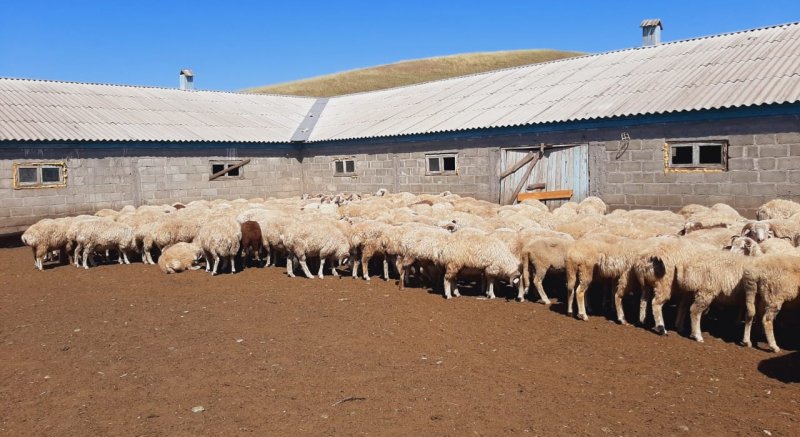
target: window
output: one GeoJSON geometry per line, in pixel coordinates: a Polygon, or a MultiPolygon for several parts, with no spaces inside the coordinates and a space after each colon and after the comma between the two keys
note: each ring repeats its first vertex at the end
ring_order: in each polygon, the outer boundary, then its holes
{"type": "MultiPolygon", "coordinates": [[[[244,162],[239,160],[232,161],[211,161],[211,176],[220,172],[228,168],[233,167],[244,162]]],[[[237,167],[220,176],[219,176],[213,180],[228,179],[242,178],[242,173],[243,167],[237,167]]]]}
{"type": "Polygon", "coordinates": [[[432,154],[430,155],[426,155],[426,164],[427,174],[441,175],[452,174],[457,174],[457,154],[432,154]]]}
{"type": "Polygon", "coordinates": [[[64,162],[56,162],[52,163],[17,163],[13,165],[13,185],[15,189],[36,188],[54,188],[66,186],[66,168],[64,162]]]}
{"type": "Polygon", "coordinates": [[[334,161],[334,171],[336,176],[345,175],[351,175],[355,173],[355,161],[352,159],[338,159],[334,161]]]}
{"type": "Polygon", "coordinates": [[[696,170],[727,170],[727,141],[686,142],[675,141],[669,142],[665,145],[665,166],[666,170],[673,169],[696,170]]]}

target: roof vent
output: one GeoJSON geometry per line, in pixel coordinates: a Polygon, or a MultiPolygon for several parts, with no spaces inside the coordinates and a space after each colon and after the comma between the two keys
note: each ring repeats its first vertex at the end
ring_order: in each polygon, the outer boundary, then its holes
{"type": "Polygon", "coordinates": [[[640,26],[642,29],[642,46],[644,47],[657,45],[661,43],[661,32],[663,28],[661,20],[656,18],[657,19],[646,19],[641,22],[640,26]]]}
{"type": "Polygon", "coordinates": [[[194,76],[193,73],[190,69],[184,69],[179,72],[180,88],[182,90],[194,90],[193,79],[194,76]]]}

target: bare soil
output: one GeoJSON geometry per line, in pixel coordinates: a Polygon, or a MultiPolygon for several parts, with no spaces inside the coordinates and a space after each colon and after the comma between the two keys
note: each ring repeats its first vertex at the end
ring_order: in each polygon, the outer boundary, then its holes
{"type": "Polygon", "coordinates": [[[541,435],[733,435],[800,435],[800,357],[796,350],[777,354],[736,346],[734,334],[707,335],[703,345],[673,333],[663,338],[642,327],[620,326],[598,315],[585,322],[566,317],[562,304],[548,308],[532,302],[517,303],[501,298],[491,301],[468,296],[448,301],[422,287],[398,291],[393,282],[340,279],[289,279],[280,268],[256,269],[213,277],[201,271],[165,276],[156,267],[139,264],[100,266],[87,271],[64,265],[36,272],[28,248],[0,249],[0,432],[9,435],[414,435],[520,434],[541,435]]]}

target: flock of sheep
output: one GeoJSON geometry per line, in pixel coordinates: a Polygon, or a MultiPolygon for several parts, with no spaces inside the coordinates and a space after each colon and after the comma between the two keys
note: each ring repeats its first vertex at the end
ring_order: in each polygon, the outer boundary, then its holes
{"type": "Polygon", "coordinates": [[[758,221],[746,220],[725,203],[712,206],[688,205],[678,212],[646,210],[616,210],[609,213],[601,199],[592,196],[579,203],[570,202],[551,211],[538,200],[503,206],[445,192],[439,195],[391,194],[382,189],[374,195],[307,196],[284,199],[217,200],[99,211],[95,215],[42,220],[25,231],[21,240],[32,248],[37,269],[57,251],[70,257],[70,262],[87,269],[97,255],[107,258],[116,251],[119,263],[129,263],[129,254],[138,253],[145,264],[154,264],[154,249],[161,251],[157,263],[166,274],[201,268],[199,259],[204,259],[205,270],[214,273],[229,266],[232,273],[254,259],[268,266],[285,257],[288,275],[294,277],[297,263],[307,278],[314,278],[307,261],[318,260],[317,274],[321,279],[326,265],[334,276],[340,276],[337,270],[349,268],[354,279],[360,273],[370,281],[369,266],[373,256],[383,260],[383,277],[389,280],[389,263],[394,263],[402,290],[410,274],[425,284],[437,289],[441,284],[446,299],[459,295],[457,278],[478,280],[489,298],[494,298],[495,283],[501,280],[516,288],[521,302],[532,285],[542,303],[551,303],[542,282],[547,274],[566,274],[568,315],[577,304],[577,317],[586,321],[586,294],[591,284],[602,283],[613,298],[618,323],[627,323],[621,300],[628,293],[640,294],[639,322],[644,323],[649,302],[657,333],[667,334],[661,307],[672,298],[679,302],[676,326],[681,330],[688,313],[691,323],[691,338],[703,342],[699,321],[710,305],[735,305],[743,310],[745,326],[742,344],[749,346],[751,325],[758,305],[763,315],[763,324],[770,349],[779,351],[773,332],[773,320],[785,301],[798,301],[800,271],[800,203],[773,199],[758,210],[758,221]]]}

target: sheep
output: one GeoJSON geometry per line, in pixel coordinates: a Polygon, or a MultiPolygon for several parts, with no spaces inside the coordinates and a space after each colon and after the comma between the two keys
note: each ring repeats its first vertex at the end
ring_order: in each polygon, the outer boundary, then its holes
{"type": "Polygon", "coordinates": [[[61,250],[65,248],[68,242],[67,237],[67,229],[72,219],[44,219],[32,225],[25,231],[21,237],[23,243],[31,248],[33,253],[35,269],[43,270],[43,261],[48,252],[55,250],[61,250]]]}
{"type": "Polygon", "coordinates": [[[600,198],[593,196],[589,196],[580,202],[577,209],[578,214],[585,215],[605,215],[607,211],[607,205],[600,198]]]}
{"type": "Polygon", "coordinates": [[[792,219],[771,219],[769,220],[748,222],[742,229],[742,235],[751,237],[760,242],[773,237],[786,239],[790,241],[795,241],[800,234],[800,222],[792,219]]]}
{"type": "Polygon", "coordinates": [[[158,265],[165,274],[178,273],[187,270],[195,270],[203,268],[195,263],[198,259],[204,253],[198,245],[193,243],[180,242],[166,248],[158,260],[158,265]]]}
{"type": "Polygon", "coordinates": [[[297,221],[297,217],[293,215],[287,210],[249,210],[242,213],[236,219],[241,223],[248,221],[254,221],[258,223],[260,227],[262,235],[262,245],[266,252],[265,267],[272,265],[278,254],[283,254],[287,251],[283,242],[282,237],[288,227],[297,221]]]}
{"type": "Polygon", "coordinates": [[[204,213],[176,213],[160,217],[156,220],[139,226],[136,229],[137,240],[141,240],[143,249],[142,256],[142,261],[146,264],[155,264],[152,256],[151,251],[154,246],[161,248],[180,242],[192,242],[197,235],[204,219],[207,218],[204,213]]]}
{"type": "Polygon", "coordinates": [[[795,214],[800,213],[800,204],[792,201],[781,199],[775,199],[770,201],[769,201],[759,207],[756,212],[756,216],[758,220],[779,219],[787,219],[795,214]]]}
{"type": "Polygon", "coordinates": [[[614,290],[614,297],[617,320],[619,324],[627,324],[622,306],[622,299],[627,291],[633,272],[632,268],[637,259],[637,254],[648,245],[656,243],[660,239],[637,240],[605,234],[598,234],[591,237],[577,240],[568,248],[565,265],[567,276],[568,297],[567,302],[567,314],[572,315],[572,301],[577,298],[578,312],[578,319],[587,320],[584,295],[597,273],[598,278],[609,279],[616,283],[614,290]]]}
{"type": "Polygon", "coordinates": [[[252,254],[260,264],[260,254],[263,247],[263,237],[260,225],[255,221],[246,221],[241,224],[241,243],[240,247],[242,252],[242,270],[244,270],[248,259],[252,254]]]}
{"type": "Polygon", "coordinates": [[[752,324],[756,311],[756,296],[760,297],[764,305],[764,313],[762,321],[769,348],[774,352],[779,352],[780,349],[776,342],[773,329],[774,320],[784,303],[797,300],[800,293],[800,264],[795,256],[782,254],[773,254],[753,259],[752,264],[745,269],[744,280],[746,313],[745,318],[745,325],[742,344],[751,347],[751,332],[752,324]]]}
{"type": "Polygon", "coordinates": [[[761,256],[767,254],[780,254],[794,256],[800,256],[800,251],[787,240],[774,238],[758,243],[753,239],[749,237],[738,236],[731,239],[730,251],[748,256],[761,256]]]}
{"type": "Polygon", "coordinates": [[[489,235],[483,235],[477,232],[466,232],[460,231],[449,238],[449,242],[441,251],[439,263],[445,267],[444,286],[445,298],[449,299],[452,297],[451,290],[455,285],[455,281],[458,274],[465,269],[481,271],[485,274],[488,285],[487,297],[494,299],[494,282],[496,278],[502,277],[508,279],[509,284],[518,285],[520,273],[519,269],[520,261],[502,241],[489,235]]]}
{"type": "MultiPolygon", "coordinates": [[[[309,269],[307,263],[308,257],[319,257],[320,263],[318,274],[319,278],[323,279],[323,271],[326,260],[334,260],[340,264],[345,264],[349,261],[350,247],[347,236],[337,221],[323,218],[299,220],[286,228],[285,233],[281,238],[289,255],[287,259],[287,275],[295,278],[291,256],[296,257],[306,277],[310,279],[314,278],[309,269]]],[[[331,269],[333,275],[338,277],[337,266],[332,264],[331,269]]]]}
{"type": "MultiPolygon", "coordinates": [[[[532,239],[523,237],[524,244],[521,250],[523,272],[522,276],[523,284],[522,292],[518,294],[517,301],[523,301],[531,283],[530,266],[533,265],[533,277],[532,281],[542,303],[548,306],[551,302],[543,287],[543,280],[547,273],[553,271],[565,271],[566,252],[575,240],[567,234],[561,236],[539,236],[532,239]]],[[[550,234],[557,234],[555,231],[550,234]]]]}
{"type": "Polygon", "coordinates": [[[232,217],[223,216],[214,219],[202,225],[198,231],[195,241],[203,251],[203,256],[206,263],[206,270],[216,276],[220,259],[224,258],[224,265],[230,263],[232,273],[235,273],[235,267],[234,258],[237,254],[239,250],[242,233],[240,224],[232,217]],[[211,263],[212,258],[214,262],[212,270],[211,263]]]}
{"type": "Polygon", "coordinates": [[[127,252],[136,248],[136,243],[134,230],[128,225],[108,220],[97,220],[91,222],[91,226],[84,226],[78,233],[76,239],[77,246],[82,248],[82,265],[84,269],[88,269],[88,263],[95,250],[101,251],[115,249],[119,250],[118,264],[129,264],[127,252]]]}
{"type": "MultiPolygon", "coordinates": [[[[425,272],[429,273],[433,271],[435,277],[439,267],[436,265],[441,259],[441,253],[450,241],[451,231],[441,228],[412,222],[396,226],[394,231],[386,241],[387,253],[396,255],[395,265],[399,274],[398,289],[404,290],[407,271],[413,263],[422,263],[429,267],[425,272]]],[[[457,288],[452,295],[459,296],[457,288]]]]}
{"type": "MultiPolygon", "coordinates": [[[[703,342],[700,324],[701,315],[714,300],[724,304],[735,304],[744,303],[743,280],[744,271],[753,258],[707,246],[682,242],[678,243],[679,239],[665,239],[665,245],[640,255],[635,267],[640,281],[650,284],[653,289],[652,310],[656,324],[655,331],[664,336],[666,332],[661,307],[676,291],[685,296],[692,297],[694,301],[689,309],[692,327],[690,337],[699,342],[703,342]]],[[[679,309],[679,315],[683,312],[679,309]]]]}
{"type": "Polygon", "coordinates": [[[350,245],[354,255],[353,261],[352,276],[355,279],[358,275],[359,265],[361,265],[364,279],[370,281],[368,266],[371,258],[375,255],[383,255],[383,271],[385,280],[389,281],[388,262],[388,240],[393,230],[393,226],[387,224],[379,221],[369,220],[358,223],[355,223],[350,230],[349,235],[350,245]]]}

